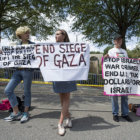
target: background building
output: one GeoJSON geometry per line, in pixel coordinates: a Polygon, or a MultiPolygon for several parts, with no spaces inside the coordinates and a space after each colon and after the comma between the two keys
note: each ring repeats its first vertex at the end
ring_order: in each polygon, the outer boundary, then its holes
{"type": "Polygon", "coordinates": [[[90,54],[90,68],[89,72],[92,73],[99,74],[101,70],[101,62],[103,55],[104,54],[90,54]]]}

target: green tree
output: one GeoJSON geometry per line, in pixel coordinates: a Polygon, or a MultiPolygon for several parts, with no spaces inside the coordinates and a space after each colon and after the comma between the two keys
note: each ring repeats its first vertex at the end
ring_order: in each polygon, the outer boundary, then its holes
{"type": "Polygon", "coordinates": [[[112,47],[113,49],[113,46],[109,46],[105,48],[103,54],[104,55],[108,54],[108,52],[112,47]]]}
{"type": "Polygon", "coordinates": [[[91,51],[90,54],[102,54],[102,52],[98,51],[97,52],[93,51],[91,51]]]}
{"type": "Polygon", "coordinates": [[[73,30],[81,31],[85,36],[88,39],[93,41],[93,43],[98,43],[99,45],[100,46],[106,44],[112,44],[112,40],[114,36],[116,33],[122,35],[123,39],[123,43],[122,48],[126,49],[126,46],[125,41],[133,36],[140,34],[140,1],[138,0],[80,0],[74,1],[76,0],[69,0],[71,1],[70,6],[70,11],[73,16],[75,16],[73,27],[73,30]]]}
{"type": "Polygon", "coordinates": [[[6,37],[11,35],[15,32],[16,28],[20,26],[27,25],[32,29],[32,34],[36,36],[37,38],[42,39],[46,39],[48,35],[51,35],[56,28],[60,21],[64,20],[67,16],[67,14],[65,11],[68,4],[67,1],[61,0],[0,0],[0,30],[1,34],[4,38],[5,35],[6,37]]]}
{"type": "Polygon", "coordinates": [[[140,58],[140,44],[139,44],[132,50],[127,50],[127,51],[129,58],[140,58]]]}

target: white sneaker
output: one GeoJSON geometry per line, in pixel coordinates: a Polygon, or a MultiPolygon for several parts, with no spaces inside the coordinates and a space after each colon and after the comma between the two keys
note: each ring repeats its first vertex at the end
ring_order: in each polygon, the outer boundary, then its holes
{"type": "Polygon", "coordinates": [[[66,121],[66,127],[71,128],[72,128],[72,122],[70,118],[67,118],[66,121]]]}
{"type": "Polygon", "coordinates": [[[26,112],[24,112],[22,118],[21,117],[20,123],[23,123],[28,121],[29,119],[29,114],[26,112]]]}
{"type": "Polygon", "coordinates": [[[4,120],[10,122],[16,120],[20,120],[22,116],[22,113],[20,112],[16,113],[18,114],[11,113],[9,117],[4,118],[4,120]]]}
{"type": "Polygon", "coordinates": [[[61,137],[62,136],[65,134],[65,129],[62,124],[58,124],[58,133],[61,137]]]}

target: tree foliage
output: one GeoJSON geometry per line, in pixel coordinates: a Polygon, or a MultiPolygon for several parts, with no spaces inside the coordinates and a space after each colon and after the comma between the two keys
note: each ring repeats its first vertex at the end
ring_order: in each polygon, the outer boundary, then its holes
{"type": "Polygon", "coordinates": [[[105,48],[103,54],[104,55],[108,54],[108,51],[113,48],[113,46],[109,46],[105,48]]]}
{"type": "Polygon", "coordinates": [[[3,37],[4,36],[9,36],[14,33],[17,27],[27,25],[31,28],[32,32],[32,34],[36,36],[38,38],[46,39],[48,35],[51,35],[56,28],[60,21],[64,20],[66,18],[67,14],[65,11],[68,5],[67,0],[63,1],[65,0],[0,0],[0,31],[3,37]]]}
{"type": "Polygon", "coordinates": [[[140,58],[140,43],[132,50],[127,50],[127,51],[129,58],[138,58],[136,59],[140,58]]]}
{"type": "Polygon", "coordinates": [[[95,43],[99,43],[99,46],[106,44],[111,44],[113,38],[116,33],[122,35],[124,39],[123,43],[122,48],[126,49],[125,40],[130,39],[132,36],[140,34],[140,1],[138,0],[87,0],[80,0],[74,1],[76,0],[71,0],[71,7],[70,11],[73,16],[75,16],[73,28],[73,30],[81,31],[85,36],[87,38],[95,43]]]}
{"type": "Polygon", "coordinates": [[[96,51],[91,51],[90,54],[102,54],[102,52],[98,51],[94,52],[96,51]]]}

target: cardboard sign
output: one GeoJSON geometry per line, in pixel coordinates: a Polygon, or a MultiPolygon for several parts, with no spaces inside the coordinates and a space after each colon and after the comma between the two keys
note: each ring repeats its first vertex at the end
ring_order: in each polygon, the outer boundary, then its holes
{"type": "Polygon", "coordinates": [[[104,79],[104,95],[115,96],[131,95],[135,95],[140,96],[140,59],[123,58],[117,57],[118,58],[112,57],[109,57],[102,59],[102,75],[104,79]]]}
{"type": "Polygon", "coordinates": [[[34,52],[34,48],[35,48],[34,44],[29,44],[31,45],[22,45],[6,46],[2,46],[2,54],[0,54],[0,68],[19,67],[28,68],[38,68],[38,63],[35,59],[34,52]]]}

